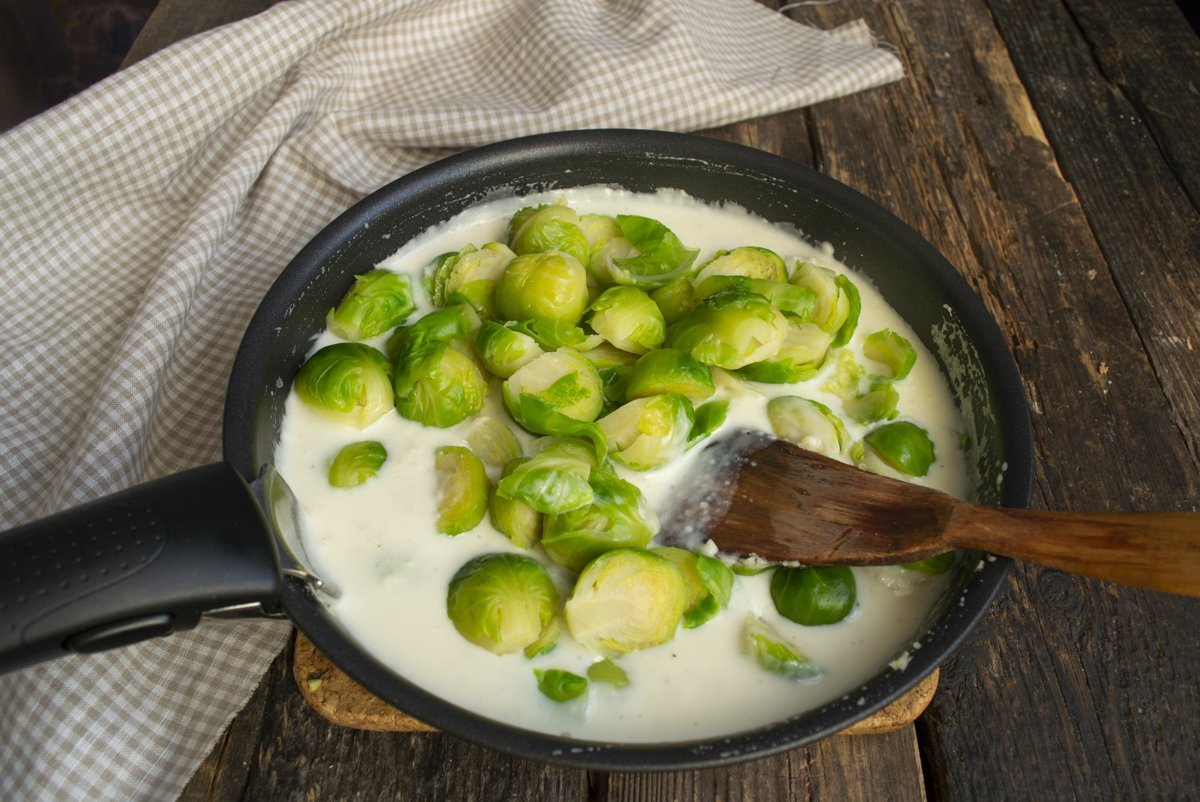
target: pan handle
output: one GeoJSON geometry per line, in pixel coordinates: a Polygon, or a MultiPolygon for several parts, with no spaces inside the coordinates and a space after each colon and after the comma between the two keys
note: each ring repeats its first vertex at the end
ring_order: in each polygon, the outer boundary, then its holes
{"type": "Polygon", "coordinates": [[[0,673],[68,654],[95,652],[194,627],[204,612],[234,605],[254,603],[276,608],[281,584],[278,556],[269,525],[246,482],[230,465],[216,463],[158,479],[0,534],[0,673]]]}

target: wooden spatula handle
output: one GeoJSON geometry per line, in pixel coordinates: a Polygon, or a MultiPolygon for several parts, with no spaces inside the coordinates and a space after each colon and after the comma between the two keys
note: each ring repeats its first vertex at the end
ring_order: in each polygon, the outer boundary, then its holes
{"type": "Polygon", "coordinates": [[[973,506],[965,506],[955,511],[955,519],[947,531],[948,539],[962,547],[977,548],[1104,580],[1200,597],[1200,513],[1176,512],[1132,513],[1069,513],[973,506]]]}

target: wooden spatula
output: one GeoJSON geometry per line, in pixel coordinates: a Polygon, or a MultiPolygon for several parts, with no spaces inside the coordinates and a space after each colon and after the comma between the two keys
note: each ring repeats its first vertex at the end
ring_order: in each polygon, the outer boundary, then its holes
{"type": "Polygon", "coordinates": [[[735,432],[709,444],[697,458],[697,470],[689,478],[687,501],[664,517],[663,534],[692,541],[710,537],[722,551],[802,564],[884,565],[915,561],[958,548],[978,549],[1105,580],[1200,597],[1200,513],[1176,512],[1065,513],[1003,508],[967,503],[939,491],[871,473],[758,433],[735,432]]]}

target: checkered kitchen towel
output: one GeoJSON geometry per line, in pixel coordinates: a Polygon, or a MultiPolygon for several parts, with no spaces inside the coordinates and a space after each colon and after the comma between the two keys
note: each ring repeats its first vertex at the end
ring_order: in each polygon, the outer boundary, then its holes
{"type": "MultiPolygon", "coordinates": [[[[454,150],[530,133],[572,128],[617,127],[694,130],[809,104],[900,78],[902,66],[857,23],[828,33],[808,28],[750,0],[292,0],[248,20],[187,40],[124,71],[0,138],[0,528],[6,528],[143,480],[218,459],[224,385],[243,329],[273,279],[296,251],[338,212],[391,179],[454,150]]],[[[207,624],[191,632],[93,657],[69,658],[0,677],[0,799],[167,799],[176,796],[286,641],[286,623],[207,624]]]]}

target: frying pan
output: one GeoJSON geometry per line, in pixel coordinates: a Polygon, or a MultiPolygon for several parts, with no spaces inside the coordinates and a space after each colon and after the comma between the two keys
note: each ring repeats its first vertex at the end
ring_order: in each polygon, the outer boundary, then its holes
{"type": "Polygon", "coordinates": [[[1027,507],[1032,475],[1031,432],[1026,401],[1010,352],[984,306],[946,260],[899,219],[848,187],[786,159],[719,140],[660,132],[594,129],[527,137],[465,152],[404,176],[357,203],[313,239],[278,277],[249,325],[233,368],[225,408],[222,462],[161,479],[0,535],[0,670],[10,670],[68,653],[98,651],[193,627],[206,615],[236,610],[286,614],[330,659],[369,690],[437,728],[524,757],[605,770],[681,769],[729,763],[787,749],[837,731],[901,696],[945,659],[981,617],[1009,569],[1009,561],[980,555],[961,561],[947,593],[915,636],[921,643],[902,669],[886,668],[856,692],[805,714],[748,731],[694,742],[634,744],[584,742],[525,730],[480,716],[428,693],[381,664],[347,634],[324,602],[331,590],[309,568],[296,532],[294,499],[269,467],[292,379],[354,275],[370,268],[422,231],[483,200],[604,183],[640,192],[673,187],[705,201],[734,204],[833,247],[841,260],[868,277],[914,329],[948,376],[966,425],[973,501],[1027,507]]]}

